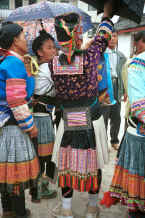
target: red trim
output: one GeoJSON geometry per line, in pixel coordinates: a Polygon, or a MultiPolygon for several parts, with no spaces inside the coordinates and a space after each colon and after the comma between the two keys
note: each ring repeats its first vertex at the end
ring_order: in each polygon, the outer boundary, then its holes
{"type": "Polygon", "coordinates": [[[133,32],[137,32],[138,31],[145,30],[145,26],[141,27],[139,27],[128,29],[121,30],[117,33],[119,34],[133,32]]]}

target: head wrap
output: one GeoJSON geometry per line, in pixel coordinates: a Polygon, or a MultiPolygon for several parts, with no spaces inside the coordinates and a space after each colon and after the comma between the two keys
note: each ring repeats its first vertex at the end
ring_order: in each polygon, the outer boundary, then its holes
{"type": "Polygon", "coordinates": [[[4,49],[9,49],[11,46],[13,42],[15,37],[17,37],[23,30],[23,29],[20,25],[13,23],[11,24],[9,24],[3,25],[1,29],[0,30],[0,47],[4,49]]]}
{"type": "Polygon", "coordinates": [[[58,42],[61,47],[63,52],[67,57],[68,62],[70,65],[72,56],[76,51],[77,53],[81,52],[80,47],[81,49],[82,37],[82,32],[81,19],[79,15],[74,13],[71,13],[66,15],[60,16],[55,18],[55,28],[58,42]]]}

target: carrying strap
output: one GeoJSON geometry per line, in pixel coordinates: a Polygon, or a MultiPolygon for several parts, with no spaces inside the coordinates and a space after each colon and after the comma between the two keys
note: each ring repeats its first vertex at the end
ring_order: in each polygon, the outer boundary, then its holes
{"type": "Polygon", "coordinates": [[[27,66],[28,67],[30,72],[29,73],[34,76],[36,76],[38,74],[39,70],[39,66],[37,62],[34,57],[31,56],[27,54],[27,55],[24,56],[24,63],[27,70],[27,66]]]}
{"type": "Polygon", "coordinates": [[[6,57],[12,54],[7,50],[0,48],[0,65],[6,57]]]}

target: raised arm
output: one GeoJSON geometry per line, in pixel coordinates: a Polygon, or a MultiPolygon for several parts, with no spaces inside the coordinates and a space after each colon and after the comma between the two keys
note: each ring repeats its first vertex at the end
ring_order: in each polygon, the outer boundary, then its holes
{"type": "Polygon", "coordinates": [[[112,16],[112,1],[110,0],[104,6],[104,14],[102,20],[102,21],[98,27],[96,34],[96,35],[90,44],[87,50],[87,59],[88,59],[86,63],[89,62],[92,57],[93,57],[94,61],[97,61],[98,59],[105,50],[108,44],[108,42],[111,38],[113,28],[113,24],[111,20],[110,19],[112,16]]]}

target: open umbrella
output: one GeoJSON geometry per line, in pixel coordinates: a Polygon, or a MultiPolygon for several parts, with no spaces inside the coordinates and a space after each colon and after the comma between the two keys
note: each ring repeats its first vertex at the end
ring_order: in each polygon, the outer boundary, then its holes
{"type": "MultiPolygon", "coordinates": [[[[135,21],[135,22],[140,24],[143,13],[144,5],[145,1],[143,0],[114,0],[113,12],[114,15],[118,15],[125,18],[135,21]]],[[[101,12],[103,12],[104,4],[104,3],[108,1],[109,0],[80,0],[86,3],[91,5],[101,12]]]]}
{"type": "Polygon", "coordinates": [[[67,14],[71,12],[78,13],[82,18],[83,32],[85,32],[92,28],[93,28],[93,26],[91,22],[91,17],[86,13],[80,9],[70,4],[66,3],[54,3],[45,1],[35,4],[34,4],[27,6],[20,7],[16,9],[8,16],[7,21],[28,21],[53,18],[60,15],[65,14],[67,14]]]}
{"type": "Polygon", "coordinates": [[[46,31],[47,32],[51,34],[55,40],[56,46],[58,46],[56,34],[55,29],[54,22],[54,18],[49,18],[51,19],[44,19],[40,21],[41,20],[25,21],[17,21],[15,22],[22,26],[23,26],[23,28],[27,42],[28,47],[29,51],[30,54],[33,55],[32,48],[32,42],[39,34],[40,30],[45,29],[46,31]]]}

